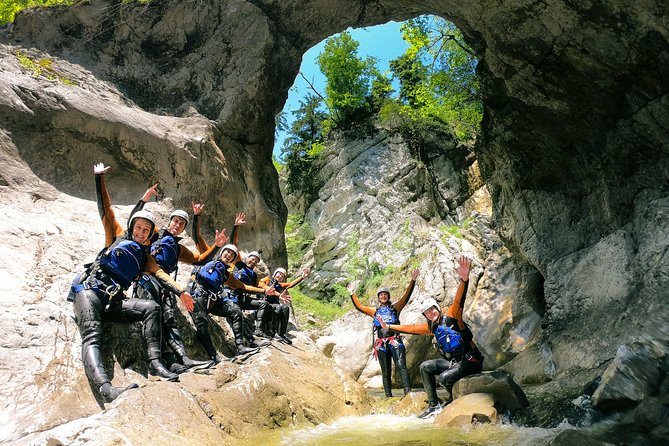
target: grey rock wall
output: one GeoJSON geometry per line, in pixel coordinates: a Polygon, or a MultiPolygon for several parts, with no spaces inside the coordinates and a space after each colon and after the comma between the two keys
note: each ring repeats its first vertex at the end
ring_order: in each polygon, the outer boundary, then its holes
{"type": "MultiPolygon", "coordinates": [[[[26,161],[35,174],[53,186],[22,175],[3,174],[2,187],[38,185],[17,202],[21,221],[29,218],[33,204],[57,191],[87,195],[85,176],[72,166],[89,165],[89,157],[116,165],[118,177],[111,180],[126,204],[133,202],[149,180],[160,179],[166,194],[181,208],[198,196],[211,207],[209,226],[229,220],[234,212],[244,206],[253,221],[241,240],[267,249],[274,262],[284,262],[282,231],[285,212],[270,159],[274,115],[281,108],[305,50],[331,34],[352,26],[365,26],[434,12],[457,24],[481,59],[479,67],[485,111],[481,140],[475,152],[494,207],[493,220],[519,268],[518,293],[530,297],[538,286],[544,299],[526,298],[517,309],[544,315],[541,332],[509,365],[514,374],[539,382],[558,378],[576,367],[605,366],[625,339],[652,333],[669,317],[666,208],[669,171],[668,115],[669,65],[668,7],[665,1],[627,2],[616,0],[574,2],[557,0],[539,3],[522,0],[498,2],[317,0],[215,0],[211,2],[156,1],[147,6],[95,0],[72,7],[20,13],[10,33],[4,32],[0,70],[0,124],[4,146],[26,161]],[[52,58],[59,71],[83,82],[81,87],[66,88],[54,81],[33,78],[12,59],[17,49],[38,58],[52,58]]],[[[18,272],[13,259],[4,268],[13,286],[31,288],[32,275],[18,272]]]]}

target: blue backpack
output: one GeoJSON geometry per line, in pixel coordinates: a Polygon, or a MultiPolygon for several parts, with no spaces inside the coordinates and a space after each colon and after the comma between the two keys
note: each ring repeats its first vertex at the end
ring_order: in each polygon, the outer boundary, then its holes
{"type": "Polygon", "coordinates": [[[166,272],[169,273],[176,271],[178,265],[179,247],[177,240],[173,236],[168,234],[151,245],[151,253],[160,267],[166,272]]]}
{"type": "Polygon", "coordinates": [[[462,355],[465,349],[465,343],[460,332],[442,323],[437,328],[435,332],[435,337],[440,351],[447,356],[452,357],[456,357],[462,355]]]}
{"type": "Polygon", "coordinates": [[[222,291],[223,285],[229,277],[228,266],[219,260],[215,260],[208,263],[201,267],[196,276],[196,280],[205,290],[216,294],[222,291]]]}
{"type": "Polygon", "coordinates": [[[127,289],[140,272],[145,260],[143,248],[140,244],[132,240],[123,240],[113,244],[100,255],[99,263],[101,270],[108,275],[125,289],[127,289]]]}

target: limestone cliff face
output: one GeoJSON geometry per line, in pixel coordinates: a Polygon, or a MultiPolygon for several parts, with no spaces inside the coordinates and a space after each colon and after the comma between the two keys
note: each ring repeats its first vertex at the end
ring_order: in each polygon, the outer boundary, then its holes
{"type": "MultiPolygon", "coordinates": [[[[400,317],[404,324],[425,322],[418,309],[426,298],[435,298],[445,306],[452,302],[459,280],[453,272],[458,256],[465,255],[473,259],[474,265],[466,307],[466,319],[475,334],[476,341],[486,357],[486,367],[492,369],[506,363],[525,348],[538,330],[542,315],[540,286],[529,286],[521,265],[517,265],[492,228],[490,196],[483,184],[471,146],[459,145],[448,135],[428,131],[412,149],[398,133],[391,136],[380,128],[375,137],[361,140],[340,136],[329,142],[317,162],[320,168],[314,182],[322,185],[316,200],[307,207],[304,218],[314,232],[314,241],[304,257],[304,266],[311,267],[313,274],[300,286],[317,295],[333,294],[338,286],[366,281],[369,293],[360,297],[366,305],[377,306],[376,288],[383,285],[391,288],[391,301],[399,300],[407,287],[411,270],[419,267],[422,271],[410,301],[400,317]]],[[[334,358],[341,367],[360,382],[370,387],[381,387],[380,368],[371,354],[371,319],[355,311],[349,299],[345,303],[352,311],[328,328],[318,342],[325,354],[334,358]]],[[[417,365],[426,357],[435,355],[429,339],[418,336],[406,336],[408,362],[415,386],[421,386],[417,365]]]]}

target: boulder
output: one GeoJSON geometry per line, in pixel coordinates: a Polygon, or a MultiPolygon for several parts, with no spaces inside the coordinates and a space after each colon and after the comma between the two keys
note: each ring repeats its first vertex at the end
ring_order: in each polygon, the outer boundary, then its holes
{"type": "Polygon", "coordinates": [[[398,401],[391,403],[388,409],[389,413],[397,415],[414,416],[422,412],[427,407],[427,394],[423,391],[418,391],[414,392],[410,392],[398,401]]]}
{"type": "Polygon", "coordinates": [[[625,409],[635,405],[651,394],[656,393],[660,382],[660,371],[661,364],[658,356],[663,349],[661,345],[648,339],[642,339],[627,345],[620,345],[615,357],[604,373],[600,384],[593,396],[593,405],[597,408],[603,410],[625,409]]]}
{"type": "Polygon", "coordinates": [[[478,393],[485,393],[493,396],[496,407],[508,410],[513,410],[527,407],[529,403],[523,391],[505,371],[497,370],[498,371],[486,372],[465,377],[457,381],[453,387],[453,399],[455,400],[469,394],[478,393]]]}
{"type": "Polygon", "coordinates": [[[435,417],[434,422],[437,425],[447,427],[463,427],[471,424],[475,422],[484,423],[497,423],[500,421],[499,416],[495,407],[495,402],[493,395],[485,393],[471,393],[454,400],[450,403],[435,417]]]}

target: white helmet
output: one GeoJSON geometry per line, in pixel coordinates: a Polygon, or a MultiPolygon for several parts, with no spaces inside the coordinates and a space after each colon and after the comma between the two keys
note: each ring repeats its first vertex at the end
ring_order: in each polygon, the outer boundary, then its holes
{"type": "Polygon", "coordinates": [[[155,221],[152,213],[146,210],[140,210],[132,215],[128,223],[128,231],[132,234],[132,230],[135,220],[138,218],[142,218],[148,220],[151,224],[151,232],[153,233],[155,226],[155,221]]]}
{"type": "Polygon", "coordinates": [[[239,254],[238,248],[233,244],[228,244],[222,247],[221,254],[226,250],[230,250],[234,252],[236,256],[239,254]]]}
{"type": "Polygon", "coordinates": [[[272,276],[273,277],[275,277],[277,273],[283,273],[285,277],[287,273],[286,270],[283,268],[277,268],[274,272],[272,276]]]}
{"type": "Polygon", "coordinates": [[[420,309],[421,313],[425,313],[428,310],[433,307],[436,307],[437,309],[441,309],[437,301],[433,298],[428,298],[421,304],[420,309]]]}
{"type": "Polygon", "coordinates": [[[174,217],[178,217],[184,219],[187,225],[189,221],[189,217],[188,213],[183,210],[177,209],[172,212],[170,216],[170,220],[174,217]]]}
{"type": "Polygon", "coordinates": [[[249,257],[253,256],[257,257],[259,261],[261,260],[261,256],[259,252],[255,251],[251,251],[253,252],[248,253],[246,257],[247,260],[247,262],[249,257]]]}
{"type": "Polygon", "coordinates": [[[383,292],[387,293],[389,297],[390,295],[390,290],[386,287],[382,287],[377,290],[377,297],[383,292]]]}

